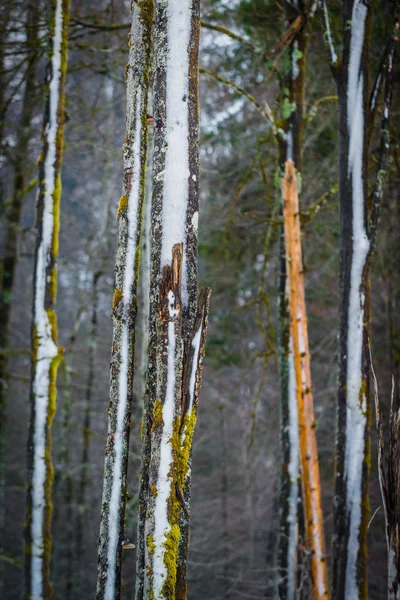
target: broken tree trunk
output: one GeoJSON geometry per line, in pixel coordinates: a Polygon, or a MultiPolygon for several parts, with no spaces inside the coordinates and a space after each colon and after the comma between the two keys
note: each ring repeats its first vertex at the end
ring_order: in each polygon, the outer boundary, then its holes
{"type": "MultiPolygon", "coordinates": [[[[285,254],[284,229],[282,224],[280,238],[279,339],[280,414],[281,418],[281,465],[278,559],[276,583],[278,598],[294,600],[298,584],[298,541],[303,532],[301,513],[299,488],[300,462],[299,453],[298,412],[293,354],[293,345],[290,329],[287,268],[285,254]]],[[[302,27],[296,31],[286,51],[286,60],[288,67],[284,69],[282,87],[281,113],[285,114],[284,106],[292,106],[290,113],[285,119],[283,125],[284,134],[277,135],[280,151],[280,168],[283,169],[286,160],[292,160],[299,175],[302,169],[302,144],[304,132],[305,94],[305,81],[307,61],[308,32],[307,30],[310,19],[308,1],[294,4],[282,0],[282,6],[285,11],[287,23],[286,34],[297,21],[300,13],[304,23],[302,27]]]]}
{"type": "Polygon", "coordinates": [[[179,0],[169,0],[157,4],[155,23],[154,139],[153,192],[151,215],[151,271],[149,339],[143,430],[142,461],[139,501],[136,600],[148,598],[186,598],[190,503],[190,469],[192,441],[196,417],[208,316],[209,289],[197,296],[198,158],[198,88],[199,2],[183,3],[179,0]]]}
{"type": "Polygon", "coordinates": [[[289,160],[285,162],[285,175],[282,182],[284,228],[288,281],[288,289],[291,339],[293,346],[293,355],[298,413],[300,454],[306,546],[310,553],[310,570],[312,582],[312,598],[319,599],[328,598],[327,575],[319,469],[311,380],[310,357],[308,343],[308,334],[304,287],[304,281],[301,244],[300,219],[296,177],[293,161],[289,160]]]}
{"type": "Polygon", "coordinates": [[[25,523],[26,542],[25,551],[25,579],[26,597],[35,600],[51,598],[52,592],[50,580],[51,530],[52,507],[51,500],[53,473],[51,453],[51,428],[56,406],[56,375],[61,352],[57,345],[57,329],[55,308],[57,277],[56,263],[58,252],[59,220],[61,189],[61,170],[64,135],[64,86],[66,73],[69,11],[69,0],[56,0],[52,6],[51,41],[47,96],[42,135],[43,149],[39,162],[39,190],[37,206],[37,244],[35,254],[32,337],[31,416],[28,444],[28,479],[27,512],[25,523]]]}

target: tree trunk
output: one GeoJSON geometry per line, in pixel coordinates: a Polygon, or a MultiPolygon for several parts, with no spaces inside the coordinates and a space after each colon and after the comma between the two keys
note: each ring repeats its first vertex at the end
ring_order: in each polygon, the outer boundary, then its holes
{"type": "MultiPolygon", "coordinates": [[[[31,57],[27,64],[25,88],[22,103],[22,108],[15,153],[13,191],[10,206],[6,212],[6,240],[4,256],[0,259],[0,531],[5,532],[5,496],[7,455],[7,397],[8,393],[7,370],[7,352],[9,348],[10,337],[9,333],[14,277],[17,261],[19,228],[22,205],[22,200],[29,154],[29,148],[28,144],[31,132],[31,123],[35,105],[36,68],[38,59],[39,31],[39,1],[31,1],[27,8],[26,39],[27,46],[31,52],[31,57]]],[[[5,44],[0,51],[0,144],[4,143],[3,138],[5,118],[5,78],[3,74],[4,68],[4,54],[5,44]]],[[[7,22],[9,17],[10,5],[0,7],[0,24],[1,34],[0,47],[5,39],[7,22]]],[[[4,550],[3,545],[4,535],[0,535],[0,553],[4,550]]],[[[3,190],[0,183],[0,205],[3,200],[3,190]]],[[[4,578],[0,576],[0,597],[4,578]]]]}
{"type": "Polygon", "coordinates": [[[57,345],[57,330],[55,309],[57,276],[56,263],[58,252],[59,219],[61,188],[60,175],[63,151],[64,99],[64,86],[67,63],[69,0],[55,0],[53,8],[51,46],[47,99],[44,118],[43,135],[43,151],[39,161],[39,190],[37,208],[37,221],[38,235],[35,256],[32,339],[33,349],[31,396],[31,418],[28,445],[28,468],[29,472],[26,526],[25,568],[26,578],[26,597],[34,600],[51,597],[52,589],[50,582],[51,524],[52,511],[51,496],[53,473],[51,454],[51,426],[55,411],[56,393],[56,375],[61,352],[57,345]]]}
{"type": "Polygon", "coordinates": [[[293,161],[287,160],[285,166],[285,176],[282,183],[284,227],[288,280],[288,288],[291,339],[293,346],[293,357],[298,413],[300,452],[302,475],[302,484],[306,546],[310,554],[312,589],[311,596],[316,599],[328,598],[327,575],[321,499],[321,492],[311,380],[310,357],[308,342],[307,317],[306,313],[300,227],[300,217],[296,177],[293,161]]]}
{"type": "Polygon", "coordinates": [[[105,454],[105,466],[98,557],[97,599],[114,600],[120,598],[122,545],[123,540],[126,497],[130,423],[131,419],[133,375],[134,335],[137,306],[137,293],[144,184],[147,149],[147,107],[151,37],[153,17],[153,0],[146,0],[140,3],[132,3],[132,25],[130,35],[129,64],[127,70],[127,104],[126,137],[124,145],[124,187],[118,210],[119,224],[119,238],[115,271],[116,275],[112,314],[113,318],[113,338],[111,359],[109,419],[107,442],[105,454]]]}
{"type": "MultiPolygon", "coordinates": [[[[280,241],[280,247],[279,320],[279,349],[281,440],[282,462],[281,473],[277,589],[278,597],[292,600],[296,597],[297,583],[299,522],[298,518],[300,461],[299,448],[298,409],[297,403],[295,371],[293,359],[293,341],[290,334],[289,297],[284,231],[282,226],[280,241]]],[[[304,129],[305,94],[305,83],[308,37],[307,28],[308,22],[307,7],[303,1],[297,8],[283,0],[282,4],[286,14],[288,28],[299,17],[299,7],[304,20],[304,26],[297,32],[287,50],[288,71],[284,73],[283,88],[288,91],[282,95],[281,112],[284,119],[284,137],[280,139],[280,165],[283,170],[285,160],[292,160],[298,173],[302,170],[302,145],[304,129]]]]}
{"type": "Polygon", "coordinates": [[[208,316],[209,290],[204,290],[197,299],[198,159],[198,82],[199,2],[185,3],[175,0],[158,4],[155,23],[154,148],[151,247],[151,272],[149,346],[139,503],[136,599],[155,598],[186,598],[187,561],[190,502],[190,470],[192,441],[196,419],[208,316]]]}
{"type": "Polygon", "coordinates": [[[341,251],[340,274],[340,345],[335,480],[335,505],[333,559],[333,597],[337,600],[344,598],[367,598],[367,529],[369,516],[368,483],[370,456],[369,426],[370,422],[369,379],[369,361],[367,337],[367,328],[369,317],[368,258],[370,247],[366,226],[367,218],[367,196],[368,152],[367,145],[368,105],[368,54],[370,19],[368,6],[359,0],[346,0],[343,5],[344,41],[341,68],[337,73],[340,119],[339,125],[340,139],[340,247],[341,251]]]}

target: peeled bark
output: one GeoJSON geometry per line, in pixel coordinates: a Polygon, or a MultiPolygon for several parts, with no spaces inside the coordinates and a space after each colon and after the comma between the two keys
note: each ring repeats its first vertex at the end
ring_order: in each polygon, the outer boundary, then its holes
{"type": "Polygon", "coordinates": [[[129,63],[127,69],[127,104],[126,137],[123,150],[124,156],[124,183],[118,211],[119,225],[119,237],[115,270],[116,274],[112,313],[113,323],[113,337],[111,358],[109,418],[107,439],[98,556],[97,599],[114,600],[120,598],[122,546],[124,531],[129,443],[132,403],[134,343],[134,331],[136,319],[141,229],[147,147],[147,108],[151,36],[153,16],[153,0],[146,0],[140,3],[132,2],[132,24],[130,34],[129,63]]]}
{"type": "Polygon", "coordinates": [[[53,12],[48,88],[43,128],[43,151],[39,160],[39,190],[37,206],[37,226],[38,234],[35,256],[32,341],[33,352],[31,394],[31,418],[28,445],[28,482],[27,513],[25,523],[26,542],[25,551],[25,573],[26,597],[35,600],[52,597],[52,587],[50,581],[51,525],[52,510],[51,497],[53,474],[51,451],[51,427],[56,407],[56,374],[62,350],[57,346],[57,330],[55,309],[57,276],[56,263],[58,252],[59,218],[61,190],[61,180],[60,175],[63,151],[64,102],[64,87],[67,62],[67,49],[69,10],[69,0],[55,0],[53,12]]]}
{"type": "MultiPolygon", "coordinates": [[[[298,538],[302,533],[301,522],[298,518],[299,504],[299,481],[300,471],[298,415],[295,374],[293,358],[293,343],[290,332],[290,327],[287,268],[285,254],[284,232],[282,226],[280,242],[279,325],[279,363],[282,467],[281,466],[279,530],[277,584],[277,593],[280,598],[294,599],[296,595],[298,562],[298,538]]],[[[295,34],[287,50],[287,62],[290,66],[284,74],[283,86],[286,92],[283,96],[281,112],[284,112],[284,107],[291,106],[290,113],[284,121],[284,135],[279,137],[281,169],[288,158],[293,161],[298,173],[302,170],[302,145],[304,130],[305,92],[305,79],[307,59],[308,31],[308,22],[311,17],[308,13],[310,7],[304,1],[298,6],[282,1],[286,13],[288,30],[298,17],[299,8],[305,24],[295,34]]]]}
{"type": "Polygon", "coordinates": [[[312,584],[311,598],[320,599],[328,597],[327,574],[321,500],[321,492],[311,379],[310,358],[305,300],[300,228],[300,216],[297,189],[296,176],[293,161],[289,160],[285,164],[285,176],[282,183],[284,227],[288,280],[288,291],[291,339],[293,346],[293,356],[298,414],[301,468],[306,547],[310,553],[310,569],[312,584]]]}

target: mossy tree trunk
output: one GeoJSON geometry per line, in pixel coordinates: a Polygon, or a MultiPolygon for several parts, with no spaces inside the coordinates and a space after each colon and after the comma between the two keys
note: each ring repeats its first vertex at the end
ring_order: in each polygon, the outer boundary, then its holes
{"type": "Polygon", "coordinates": [[[97,599],[113,600],[120,597],[122,545],[123,540],[127,482],[127,474],[132,401],[134,341],[134,331],[136,319],[141,229],[147,147],[147,113],[150,53],[153,17],[153,0],[132,3],[132,24],[130,34],[129,63],[127,67],[127,104],[126,137],[123,149],[124,159],[124,172],[123,193],[118,208],[119,234],[115,271],[116,275],[112,313],[113,323],[113,335],[110,377],[110,394],[108,432],[105,454],[105,464],[98,558],[97,599]]]}
{"type": "Polygon", "coordinates": [[[205,290],[197,297],[198,160],[198,135],[199,129],[198,88],[199,1],[183,3],[178,0],[164,0],[157,3],[155,25],[154,140],[153,186],[151,222],[151,273],[148,364],[143,428],[142,463],[139,503],[136,599],[187,598],[187,560],[189,533],[191,466],[192,440],[196,421],[208,318],[209,290],[205,290]]]}
{"type": "Polygon", "coordinates": [[[57,330],[55,309],[57,276],[56,264],[58,252],[59,220],[61,189],[61,166],[63,154],[64,126],[64,87],[67,64],[67,51],[69,8],[69,0],[56,0],[51,7],[51,41],[48,74],[48,84],[42,137],[43,149],[39,162],[39,190],[37,206],[37,242],[35,254],[32,338],[33,347],[31,395],[31,417],[28,444],[28,481],[27,512],[25,524],[26,539],[25,558],[26,597],[35,600],[51,598],[52,588],[50,581],[51,525],[52,510],[51,497],[53,474],[51,454],[51,427],[55,411],[57,369],[62,350],[57,346],[57,330]]]}

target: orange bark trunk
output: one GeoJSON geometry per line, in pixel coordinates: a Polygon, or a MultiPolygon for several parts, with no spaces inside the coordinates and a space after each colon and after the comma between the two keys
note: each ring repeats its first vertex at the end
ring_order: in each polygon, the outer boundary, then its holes
{"type": "Polygon", "coordinates": [[[295,369],[298,413],[301,468],[306,544],[310,555],[310,565],[313,589],[312,599],[328,599],[327,571],[326,567],[320,480],[311,380],[310,360],[304,286],[299,209],[296,175],[293,162],[289,160],[285,164],[285,175],[282,181],[284,231],[288,281],[288,294],[291,336],[295,369]]]}

